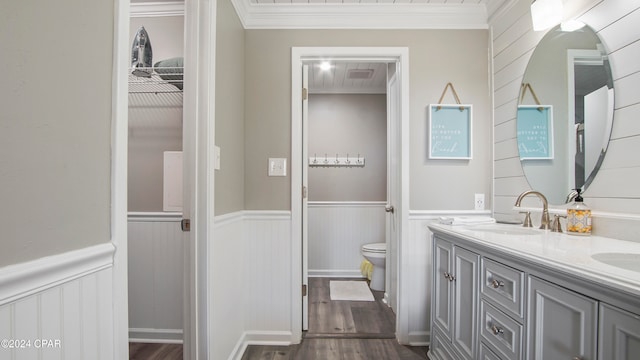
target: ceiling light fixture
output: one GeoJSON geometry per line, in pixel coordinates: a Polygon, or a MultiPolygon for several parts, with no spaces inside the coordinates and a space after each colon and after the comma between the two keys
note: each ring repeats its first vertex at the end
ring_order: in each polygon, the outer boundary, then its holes
{"type": "Polygon", "coordinates": [[[330,70],[331,66],[331,64],[327,61],[320,63],[320,68],[322,71],[326,71],[330,70]]]}
{"type": "Polygon", "coordinates": [[[533,27],[533,31],[541,31],[552,27],[562,22],[563,16],[563,5],[562,0],[535,0],[531,5],[531,12],[533,27]]]}

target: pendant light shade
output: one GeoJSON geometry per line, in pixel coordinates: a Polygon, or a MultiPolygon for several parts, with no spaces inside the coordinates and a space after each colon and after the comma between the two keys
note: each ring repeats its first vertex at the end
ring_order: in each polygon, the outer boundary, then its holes
{"type": "Polygon", "coordinates": [[[531,12],[533,27],[533,31],[542,31],[561,23],[563,16],[563,5],[562,0],[535,0],[531,5],[531,12]]]}

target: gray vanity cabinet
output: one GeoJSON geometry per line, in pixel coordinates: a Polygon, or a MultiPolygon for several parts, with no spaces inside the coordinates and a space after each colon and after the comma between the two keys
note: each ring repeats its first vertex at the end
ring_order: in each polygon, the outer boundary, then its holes
{"type": "Polygon", "coordinates": [[[596,300],[581,295],[572,291],[562,288],[530,275],[528,283],[529,305],[527,316],[529,338],[528,349],[528,359],[533,360],[561,359],[584,360],[596,359],[597,335],[597,322],[598,304],[596,300]]]}
{"type": "Polygon", "coordinates": [[[475,360],[477,352],[478,321],[479,271],[479,255],[460,247],[455,246],[448,242],[441,239],[435,238],[434,255],[434,284],[435,288],[432,315],[434,320],[435,328],[431,335],[436,339],[431,341],[438,344],[438,353],[454,353],[462,359],[475,360]]]}
{"type": "Polygon", "coordinates": [[[614,307],[607,304],[600,303],[599,322],[598,360],[633,360],[640,358],[640,316],[628,312],[614,307]]]}
{"type": "Polygon", "coordinates": [[[529,260],[517,253],[509,253],[486,245],[467,236],[459,236],[435,226],[433,230],[433,287],[430,360],[636,360],[640,359],[640,301],[636,295],[611,289],[607,283],[594,282],[579,275],[563,273],[529,260]]]}

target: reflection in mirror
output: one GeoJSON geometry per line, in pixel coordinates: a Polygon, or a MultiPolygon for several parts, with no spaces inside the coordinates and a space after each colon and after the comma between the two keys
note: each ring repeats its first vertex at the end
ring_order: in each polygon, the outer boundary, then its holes
{"type": "Polygon", "coordinates": [[[613,121],[613,81],[605,49],[597,35],[587,26],[572,32],[562,31],[559,25],[546,34],[534,51],[530,59],[522,82],[516,122],[518,147],[523,170],[531,188],[546,195],[550,203],[559,204],[567,202],[567,195],[575,188],[586,189],[596,175],[607,149],[613,121]]]}

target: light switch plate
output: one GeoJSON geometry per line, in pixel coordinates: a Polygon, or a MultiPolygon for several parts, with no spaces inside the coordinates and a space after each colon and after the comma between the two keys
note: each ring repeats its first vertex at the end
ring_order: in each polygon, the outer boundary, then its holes
{"type": "Polygon", "coordinates": [[[269,158],[268,165],[268,175],[271,176],[286,176],[286,158],[269,158]]]}

